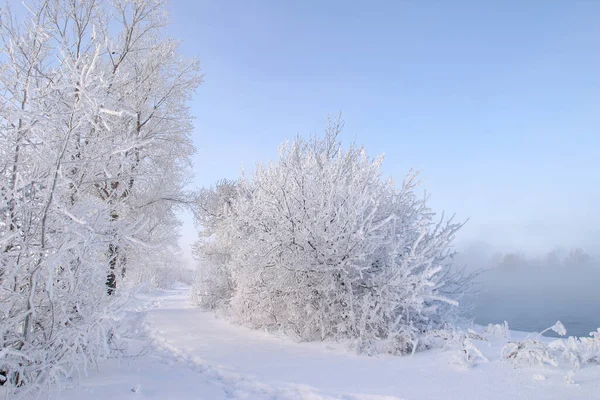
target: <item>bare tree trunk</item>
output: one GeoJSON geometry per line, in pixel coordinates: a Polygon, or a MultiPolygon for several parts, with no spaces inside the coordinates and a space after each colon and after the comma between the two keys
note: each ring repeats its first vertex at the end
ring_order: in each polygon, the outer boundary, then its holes
{"type": "Polygon", "coordinates": [[[117,279],[116,275],[117,263],[119,255],[119,248],[117,245],[110,243],[108,252],[109,264],[109,269],[106,283],[107,289],[107,293],[112,296],[116,290],[117,286],[117,279]]]}
{"type": "MultiPolygon", "coordinates": [[[[118,274],[122,280],[125,276],[126,262],[124,251],[116,242],[116,237],[114,241],[108,245],[108,250],[107,254],[109,266],[106,283],[108,295],[113,295],[117,288],[118,274]],[[120,269],[120,275],[119,272],[119,267],[120,269]]],[[[114,210],[111,214],[111,221],[116,222],[119,216],[114,210]]]]}

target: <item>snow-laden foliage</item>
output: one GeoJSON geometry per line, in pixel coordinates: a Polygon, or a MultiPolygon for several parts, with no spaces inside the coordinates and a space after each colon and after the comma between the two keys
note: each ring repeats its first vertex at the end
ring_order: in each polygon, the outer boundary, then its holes
{"type": "Polygon", "coordinates": [[[485,328],[484,333],[487,337],[492,338],[505,338],[510,339],[510,332],[508,322],[506,321],[502,324],[490,324],[485,328]]]}
{"type": "Polygon", "coordinates": [[[451,270],[452,241],[460,225],[435,216],[427,206],[426,197],[420,197],[415,193],[418,183],[417,174],[410,172],[398,188],[392,180],[382,180],[380,169],[383,157],[369,158],[364,148],[351,145],[344,149],[337,138],[343,124],[339,121],[330,123],[324,137],[300,138],[281,145],[277,162],[257,165],[255,171],[233,183],[222,183],[198,198],[198,217],[203,237],[197,246],[200,265],[196,296],[200,304],[210,308],[225,305],[238,321],[257,328],[284,331],[302,340],[353,339],[359,351],[371,352],[373,348],[383,348],[387,352],[396,354],[412,352],[418,345],[418,337],[429,330],[442,328],[457,305],[456,296],[465,282],[451,270]]]}
{"type": "MultiPolygon", "coordinates": [[[[546,343],[541,341],[540,338],[545,332],[551,330],[562,336],[566,335],[566,327],[558,320],[554,325],[544,330],[533,337],[528,337],[523,340],[507,343],[502,349],[501,354],[502,358],[510,360],[516,364],[531,365],[537,365],[548,364],[557,367],[558,363],[557,359],[553,353],[553,348],[546,343]]],[[[507,325],[505,320],[505,327],[507,325]]]]}
{"type": "Polygon", "coordinates": [[[473,341],[489,342],[487,338],[471,329],[463,330],[455,327],[452,329],[445,329],[433,330],[429,332],[424,336],[423,341],[424,345],[429,348],[433,347],[446,349],[455,353],[451,363],[468,368],[474,367],[479,364],[489,362],[489,360],[477,346],[473,341]]]}
{"type": "Polygon", "coordinates": [[[571,365],[574,371],[576,371],[584,365],[592,363],[595,364],[600,364],[600,328],[598,328],[596,332],[591,332],[589,337],[570,337],[564,340],[557,340],[551,343],[550,346],[553,350],[560,352],[562,361],[571,365]]]}
{"type": "Polygon", "coordinates": [[[534,337],[528,337],[521,341],[507,343],[502,349],[501,353],[501,357],[511,361],[517,365],[526,365],[524,366],[548,364],[557,368],[561,363],[570,369],[569,373],[564,377],[567,383],[574,383],[574,376],[580,368],[587,364],[596,364],[600,363],[600,328],[595,332],[591,332],[589,337],[576,337],[572,336],[566,339],[558,339],[548,343],[540,340],[540,336],[546,331],[551,330],[562,336],[566,335],[566,328],[559,320],[557,323],[538,334],[534,337]]]}
{"type": "Polygon", "coordinates": [[[195,204],[197,209],[196,216],[200,239],[194,246],[194,253],[201,267],[196,270],[192,292],[192,301],[203,308],[211,310],[220,309],[226,309],[233,294],[233,283],[231,279],[231,271],[229,267],[231,256],[228,233],[224,226],[227,216],[231,216],[231,209],[233,202],[237,195],[237,186],[235,182],[227,180],[221,180],[213,188],[200,190],[196,195],[195,204]]]}
{"type": "Polygon", "coordinates": [[[537,365],[548,364],[557,367],[558,363],[556,358],[553,354],[551,349],[546,343],[534,338],[526,338],[525,340],[507,343],[502,349],[501,354],[502,358],[510,360],[516,364],[527,365],[537,365]]]}
{"type": "Polygon", "coordinates": [[[566,382],[570,384],[575,383],[574,378],[575,374],[584,366],[588,364],[600,364],[600,327],[595,332],[591,332],[589,337],[570,337],[567,339],[553,341],[549,346],[551,349],[560,354],[560,360],[571,368],[570,372],[564,377],[566,382]]]}
{"type": "Polygon", "coordinates": [[[177,223],[173,206],[182,200],[186,166],[193,150],[189,137],[191,126],[190,117],[184,103],[199,82],[196,63],[184,60],[178,55],[177,42],[164,38],[165,14],[160,0],[118,0],[113,2],[52,0],[29,3],[24,21],[16,20],[4,6],[0,18],[0,382],[22,393],[74,374],[72,369],[80,365],[85,369],[110,348],[110,331],[105,322],[117,284],[127,270],[135,270],[139,259],[152,260],[175,245],[177,223]]]}
{"type": "Polygon", "coordinates": [[[473,342],[472,339],[467,336],[462,340],[459,355],[452,361],[456,364],[466,367],[473,367],[481,363],[487,363],[490,361],[473,342]]]}

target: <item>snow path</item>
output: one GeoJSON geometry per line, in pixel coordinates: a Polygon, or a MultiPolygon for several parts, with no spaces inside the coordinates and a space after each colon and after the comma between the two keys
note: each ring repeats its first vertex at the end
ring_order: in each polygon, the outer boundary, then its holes
{"type": "Polygon", "coordinates": [[[534,398],[555,399],[577,398],[600,399],[600,368],[584,368],[576,378],[578,385],[566,385],[563,378],[566,371],[549,368],[515,368],[510,364],[498,361],[499,347],[482,348],[492,362],[468,370],[448,363],[454,358],[452,352],[432,351],[408,357],[381,356],[377,357],[359,356],[331,348],[322,343],[294,343],[287,339],[233,325],[209,313],[190,307],[187,290],[180,290],[163,299],[161,306],[149,313],[148,322],[154,329],[155,338],[176,354],[222,380],[229,396],[255,398],[264,391],[268,398],[283,399],[409,399],[530,399],[534,398]],[[543,373],[547,380],[539,382],[532,377],[537,373],[543,373]]]}
{"type": "MultiPolygon", "coordinates": [[[[407,357],[378,356],[372,357],[354,355],[335,345],[320,343],[295,343],[288,339],[234,325],[191,306],[188,297],[188,288],[183,287],[152,295],[152,308],[138,312],[137,325],[141,320],[154,343],[147,354],[137,358],[106,363],[82,379],[79,386],[60,393],[63,400],[86,399],[120,400],[124,399],[209,400],[241,399],[256,400],[363,400],[476,399],[600,399],[600,367],[586,367],[575,376],[576,384],[565,384],[564,377],[568,371],[552,368],[515,368],[510,364],[499,360],[500,346],[477,343],[491,362],[467,369],[450,364],[454,352],[434,350],[407,357]]],[[[55,392],[51,398],[59,398],[55,392]]]]}

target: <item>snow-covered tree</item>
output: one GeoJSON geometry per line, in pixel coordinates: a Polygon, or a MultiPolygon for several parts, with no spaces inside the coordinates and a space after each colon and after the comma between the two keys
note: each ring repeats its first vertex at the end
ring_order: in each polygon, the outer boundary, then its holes
{"type": "Polygon", "coordinates": [[[161,0],[119,0],[109,3],[92,0],[37,0],[28,6],[23,21],[18,20],[5,8],[0,16],[0,246],[0,382],[26,390],[35,390],[43,384],[71,375],[73,368],[87,365],[108,349],[108,333],[103,323],[112,294],[126,266],[135,268],[138,259],[167,251],[176,243],[174,206],[186,198],[183,189],[189,156],[193,150],[190,139],[191,121],[185,102],[200,81],[196,62],[182,59],[176,42],[165,37],[166,14],[161,0]]]}
{"type": "Polygon", "coordinates": [[[203,189],[198,192],[194,201],[196,221],[199,231],[200,240],[194,246],[194,254],[202,268],[198,268],[195,275],[192,295],[193,301],[202,307],[211,310],[225,307],[231,297],[233,288],[228,265],[231,259],[231,254],[229,248],[229,238],[223,226],[231,212],[231,208],[237,195],[237,186],[234,181],[222,180],[209,189],[203,189]]]}
{"type": "Polygon", "coordinates": [[[364,148],[352,145],[344,149],[338,139],[342,126],[340,120],[329,123],[324,138],[298,139],[281,145],[278,161],[256,167],[255,172],[238,180],[236,194],[230,198],[226,212],[212,229],[211,241],[198,246],[201,256],[200,273],[228,277],[231,295],[227,303],[235,319],[255,327],[287,331],[302,340],[333,338],[357,339],[358,350],[371,351],[374,346],[392,353],[407,353],[418,347],[418,338],[425,331],[442,327],[457,304],[454,294],[464,282],[451,271],[452,239],[461,225],[441,219],[437,221],[426,203],[427,197],[418,197],[414,190],[418,186],[417,174],[410,172],[399,188],[390,180],[383,180],[379,169],[384,157],[368,158],[364,148]],[[228,258],[212,264],[207,258],[215,246],[224,250],[228,258]]]}

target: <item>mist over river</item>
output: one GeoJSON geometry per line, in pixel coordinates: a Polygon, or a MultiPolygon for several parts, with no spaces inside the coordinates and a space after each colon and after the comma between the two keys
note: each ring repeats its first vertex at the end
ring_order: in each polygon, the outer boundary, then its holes
{"type": "Polygon", "coordinates": [[[521,253],[515,253],[485,257],[471,253],[464,254],[457,259],[470,267],[474,265],[481,266],[483,270],[477,278],[473,289],[478,293],[467,299],[467,304],[472,307],[472,316],[476,324],[501,323],[506,320],[512,330],[537,332],[542,331],[560,320],[566,328],[568,336],[586,336],[600,327],[600,262],[582,250],[572,250],[567,252],[554,251],[542,256],[528,257],[521,253]]]}

